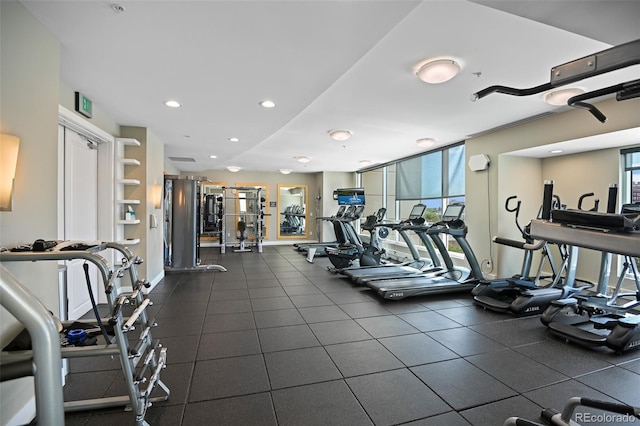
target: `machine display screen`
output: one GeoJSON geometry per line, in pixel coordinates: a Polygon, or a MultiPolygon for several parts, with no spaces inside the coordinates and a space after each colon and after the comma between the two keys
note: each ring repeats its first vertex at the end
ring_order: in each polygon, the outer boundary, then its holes
{"type": "Polygon", "coordinates": [[[345,188],[337,190],[337,199],[339,205],[365,205],[365,199],[364,188],[345,188]]]}
{"type": "Polygon", "coordinates": [[[465,206],[464,204],[451,204],[447,206],[445,211],[442,217],[442,222],[449,222],[455,220],[460,219],[465,206]]]}

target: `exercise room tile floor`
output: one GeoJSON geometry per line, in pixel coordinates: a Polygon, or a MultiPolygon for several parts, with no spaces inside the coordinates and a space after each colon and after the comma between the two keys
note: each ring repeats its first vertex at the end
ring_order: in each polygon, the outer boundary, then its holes
{"type": "MultiPolygon", "coordinates": [[[[159,325],[151,332],[167,349],[167,366],[160,377],[172,392],[168,401],[155,404],[147,410],[146,421],[151,425],[396,425],[501,425],[508,416],[519,416],[538,421],[542,408],[560,408],[570,396],[588,396],[640,406],[640,351],[616,355],[605,349],[588,349],[566,343],[551,336],[536,317],[518,318],[486,311],[474,305],[469,294],[459,293],[384,301],[369,290],[327,271],[328,258],[317,258],[312,265],[289,246],[265,246],[263,252],[219,254],[219,248],[202,248],[203,264],[223,264],[229,272],[169,273],[148,297],[155,303],[149,310],[159,325]]],[[[70,372],[64,389],[65,400],[125,394],[118,362],[107,357],[70,360],[70,372]]],[[[97,425],[134,424],[134,415],[119,408],[66,414],[67,425],[97,425]]]]}

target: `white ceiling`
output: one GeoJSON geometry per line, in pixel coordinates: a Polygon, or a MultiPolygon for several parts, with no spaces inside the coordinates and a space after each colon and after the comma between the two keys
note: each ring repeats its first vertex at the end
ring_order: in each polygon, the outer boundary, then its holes
{"type": "MultiPolygon", "coordinates": [[[[88,96],[95,106],[122,125],[146,127],[165,143],[165,156],[194,158],[195,162],[171,162],[182,172],[197,172],[234,165],[250,171],[274,171],[285,168],[298,172],[353,171],[361,168],[360,159],[380,163],[421,152],[414,140],[427,137],[436,138],[438,146],[454,143],[498,126],[563,109],[543,103],[540,94],[524,98],[496,94],[472,103],[469,95],[494,83],[526,89],[549,81],[551,67],[640,37],[640,1],[418,1],[414,0],[292,1],[119,1],[126,11],[115,14],[109,1],[24,1],[20,2],[61,41],[61,79],[67,86],[88,96]],[[439,85],[429,85],[417,79],[412,68],[424,58],[448,55],[460,63],[463,71],[454,79],[439,85]],[[326,131],[341,127],[353,131],[353,137],[344,143],[331,140],[326,131]],[[276,108],[264,109],[257,104],[266,98],[277,102],[276,108]],[[173,110],[162,104],[172,98],[184,104],[173,110]],[[302,154],[313,158],[304,166],[293,158],[302,154]],[[228,142],[229,137],[239,137],[239,142],[228,142]]],[[[579,82],[579,86],[589,91],[639,77],[638,66],[579,82]]]]}

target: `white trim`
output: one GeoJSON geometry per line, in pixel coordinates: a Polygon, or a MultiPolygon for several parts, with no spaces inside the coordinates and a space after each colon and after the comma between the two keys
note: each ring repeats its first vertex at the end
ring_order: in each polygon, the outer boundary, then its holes
{"type": "Polygon", "coordinates": [[[114,142],[115,137],[106,132],[63,106],[59,104],[58,122],[63,126],[68,127],[79,134],[86,136],[88,138],[97,142],[114,142]]]}

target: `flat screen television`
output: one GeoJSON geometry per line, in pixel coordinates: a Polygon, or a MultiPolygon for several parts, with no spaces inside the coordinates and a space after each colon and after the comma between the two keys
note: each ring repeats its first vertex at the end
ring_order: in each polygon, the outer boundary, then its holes
{"type": "Polygon", "coordinates": [[[365,205],[365,199],[364,188],[343,188],[341,189],[337,189],[337,199],[339,205],[365,205]]]}

